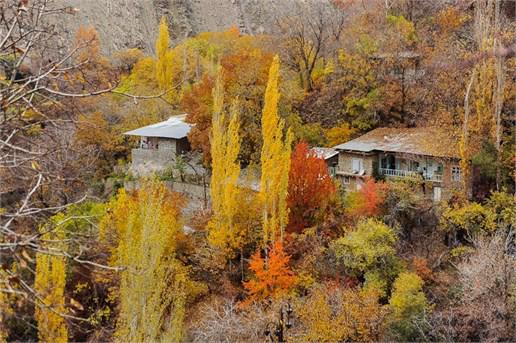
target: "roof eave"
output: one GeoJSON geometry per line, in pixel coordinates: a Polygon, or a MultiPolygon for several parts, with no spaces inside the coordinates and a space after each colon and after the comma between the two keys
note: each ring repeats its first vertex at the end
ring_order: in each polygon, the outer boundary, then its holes
{"type": "Polygon", "coordinates": [[[339,151],[340,152],[346,152],[358,154],[371,154],[379,152],[397,154],[405,154],[421,156],[433,157],[438,158],[459,159],[461,158],[458,156],[443,155],[431,154],[420,153],[408,152],[396,151],[380,149],[375,149],[367,151],[354,150],[352,149],[334,148],[334,149],[339,151]]]}
{"type": "Polygon", "coordinates": [[[162,138],[171,139],[180,139],[187,138],[187,135],[179,137],[163,136],[163,135],[143,134],[126,132],[122,134],[128,136],[148,137],[162,138]]]}

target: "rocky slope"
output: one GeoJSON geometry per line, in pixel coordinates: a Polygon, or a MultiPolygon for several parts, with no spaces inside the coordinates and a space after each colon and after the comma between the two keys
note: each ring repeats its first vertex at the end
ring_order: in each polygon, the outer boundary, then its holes
{"type": "Polygon", "coordinates": [[[171,36],[175,41],[201,32],[223,30],[235,25],[240,28],[241,32],[254,34],[268,31],[274,21],[275,16],[280,13],[288,11],[288,3],[303,0],[55,0],[56,4],[63,6],[71,6],[79,10],[76,15],[68,17],[59,23],[71,38],[77,27],[93,25],[97,30],[101,38],[103,51],[109,54],[116,50],[134,47],[139,47],[151,53],[157,32],[157,27],[161,16],[166,16],[169,22],[171,36]]]}

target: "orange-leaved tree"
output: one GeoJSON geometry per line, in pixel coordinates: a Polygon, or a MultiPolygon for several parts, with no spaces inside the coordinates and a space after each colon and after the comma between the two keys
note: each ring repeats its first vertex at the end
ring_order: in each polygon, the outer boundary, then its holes
{"type": "Polygon", "coordinates": [[[295,285],[297,278],[289,266],[290,256],[285,253],[281,242],[278,239],[269,250],[267,259],[263,258],[259,249],[251,258],[249,268],[254,272],[254,278],[249,281],[243,283],[244,287],[247,291],[249,295],[248,299],[243,304],[247,304],[271,297],[275,298],[284,295],[295,285]]]}
{"type": "Polygon", "coordinates": [[[326,207],[330,198],[335,194],[336,188],[328,172],[328,169],[324,159],[317,156],[315,152],[310,150],[306,142],[300,142],[296,146],[292,154],[288,190],[287,203],[289,210],[289,223],[287,227],[287,231],[300,231],[305,228],[315,224],[317,217],[326,207]]]}
{"type": "MultiPolygon", "coordinates": [[[[222,68],[223,74],[224,91],[228,99],[239,98],[239,120],[241,124],[239,130],[242,139],[239,157],[244,165],[259,161],[261,144],[260,117],[256,114],[261,111],[265,88],[268,78],[268,73],[272,55],[262,49],[261,38],[254,36],[240,36],[238,29],[234,28],[224,32],[205,32],[194,37],[177,46],[175,49],[186,49],[186,55],[196,67],[190,72],[196,74],[195,80],[191,80],[191,86],[184,87],[181,100],[181,107],[188,115],[186,120],[194,125],[188,136],[193,149],[202,151],[205,164],[210,165],[210,145],[209,136],[211,128],[211,117],[213,110],[211,91],[214,86],[217,64],[222,68]]],[[[224,111],[229,109],[231,100],[224,105],[224,111]]]]}
{"type": "Polygon", "coordinates": [[[199,82],[192,86],[190,90],[185,92],[181,100],[181,106],[188,114],[186,118],[187,122],[194,124],[187,138],[191,144],[193,149],[199,150],[203,152],[203,160],[206,165],[211,164],[210,145],[209,135],[211,128],[211,120],[213,112],[213,97],[212,93],[215,83],[215,77],[205,74],[199,82]]]}
{"type": "Polygon", "coordinates": [[[379,215],[381,212],[381,206],[385,199],[387,188],[387,184],[381,182],[377,182],[372,178],[367,178],[361,189],[359,191],[351,193],[347,196],[347,213],[354,217],[370,217],[379,215]]]}

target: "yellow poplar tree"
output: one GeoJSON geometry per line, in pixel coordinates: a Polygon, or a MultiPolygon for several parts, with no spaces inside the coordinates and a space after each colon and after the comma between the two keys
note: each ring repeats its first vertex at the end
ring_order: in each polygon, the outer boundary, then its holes
{"type": "MultiPolygon", "coordinates": [[[[11,315],[12,313],[11,309],[9,305],[9,300],[6,293],[0,291],[0,342],[6,342],[8,337],[8,333],[5,321],[7,317],[7,315],[11,315]]],[[[3,275],[0,274],[2,277],[3,275]]]]}
{"type": "MultiPolygon", "coordinates": [[[[459,143],[459,150],[461,158],[461,167],[463,175],[462,181],[465,186],[470,172],[469,167],[469,159],[480,150],[482,145],[485,141],[493,142],[499,154],[498,158],[500,158],[502,139],[502,109],[505,93],[505,70],[503,57],[488,57],[491,51],[495,51],[501,47],[500,37],[503,36],[501,29],[500,1],[477,1],[475,6],[473,27],[474,35],[479,52],[488,56],[479,61],[473,68],[466,90],[464,102],[464,114],[462,134],[459,143]],[[470,110],[470,96],[472,105],[470,110]]],[[[497,187],[500,186],[500,169],[497,165],[497,187]]]]}
{"type": "Polygon", "coordinates": [[[223,110],[223,102],[224,94],[222,76],[220,69],[213,92],[213,110],[211,136],[210,137],[212,162],[212,174],[210,188],[213,216],[208,224],[209,232],[209,240],[211,244],[223,249],[228,253],[239,247],[239,236],[235,221],[239,206],[238,199],[238,179],[240,172],[240,166],[238,160],[240,145],[238,111],[238,106],[236,100],[232,105],[229,119],[223,110]]]}
{"type": "Polygon", "coordinates": [[[269,71],[269,78],[265,94],[264,105],[262,116],[262,128],[263,144],[261,154],[261,165],[260,198],[262,202],[263,238],[264,246],[278,238],[283,239],[283,231],[287,223],[288,217],[287,202],[286,204],[291,151],[292,134],[289,129],[285,138],[283,132],[285,122],[278,116],[278,103],[280,96],[278,85],[279,73],[279,58],[276,54],[274,58],[269,71]]]}
{"type": "MultiPolygon", "coordinates": [[[[66,284],[66,257],[55,254],[51,254],[42,252],[36,254],[36,272],[34,288],[38,295],[38,302],[36,303],[35,316],[37,322],[39,342],[68,342],[68,335],[66,322],[62,315],[66,313],[65,306],[65,299],[64,292],[66,284]]],[[[66,251],[67,246],[64,242],[65,234],[61,226],[58,226],[52,230],[47,226],[43,226],[40,231],[42,233],[41,238],[43,248],[57,253],[66,251]]],[[[57,215],[58,219],[54,222],[59,222],[63,215],[57,215]]]]}
{"type": "Polygon", "coordinates": [[[181,223],[179,219],[180,198],[167,190],[164,185],[156,181],[145,181],[138,192],[129,195],[122,189],[111,205],[111,210],[101,223],[101,230],[109,228],[115,232],[117,244],[113,252],[112,263],[125,268],[120,275],[119,296],[120,310],[115,334],[118,340],[126,342],[152,342],[157,341],[176,342],[182,340],[184,333],[183,327],[185,312],[186,300],[196,286],[188,277],[188,270],[175,256],[177,241],[181,234],[181,223]]]}
{"type": "Polygon", "coordinates": [[[160,22],[159,29],[159,34],[155,44],[157,61],[156,64],[156,79],[160,88],[164,90],[168,87],[171,80],[169,60],[170,58],[169,49],[169,34],[167,21],[165,17],[162,17],[160,22]]]}

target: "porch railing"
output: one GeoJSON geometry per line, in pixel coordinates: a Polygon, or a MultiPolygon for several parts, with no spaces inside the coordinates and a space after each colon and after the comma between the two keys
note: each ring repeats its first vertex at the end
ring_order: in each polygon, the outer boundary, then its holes
{"type": "Polygon", "coordinates": [[[442,182],[442,176],[441,174],[437,174],[435,173],[431,175],[425,173],[421,174],[420,173],[415,171],[403,170],[383,168],[379,168],[380,175],[381,174],[386,176],[395,177],[418,178],[422,176],[425,180],[437,182],[442,182]]]}
{"type": "Polygon", "coordinates": [[[427,179],[431,181],[442,182],[442,174],[436,174],[434,173],[433,175],[428,177],[427,179]]]}
{"type": "Polygon", "coordinates": [[[383,168],[379,168],[380,174],[387,176],[404,177],[418,177],[419,174],[417,172],[405,170],[391,169],[383,168]]]}

